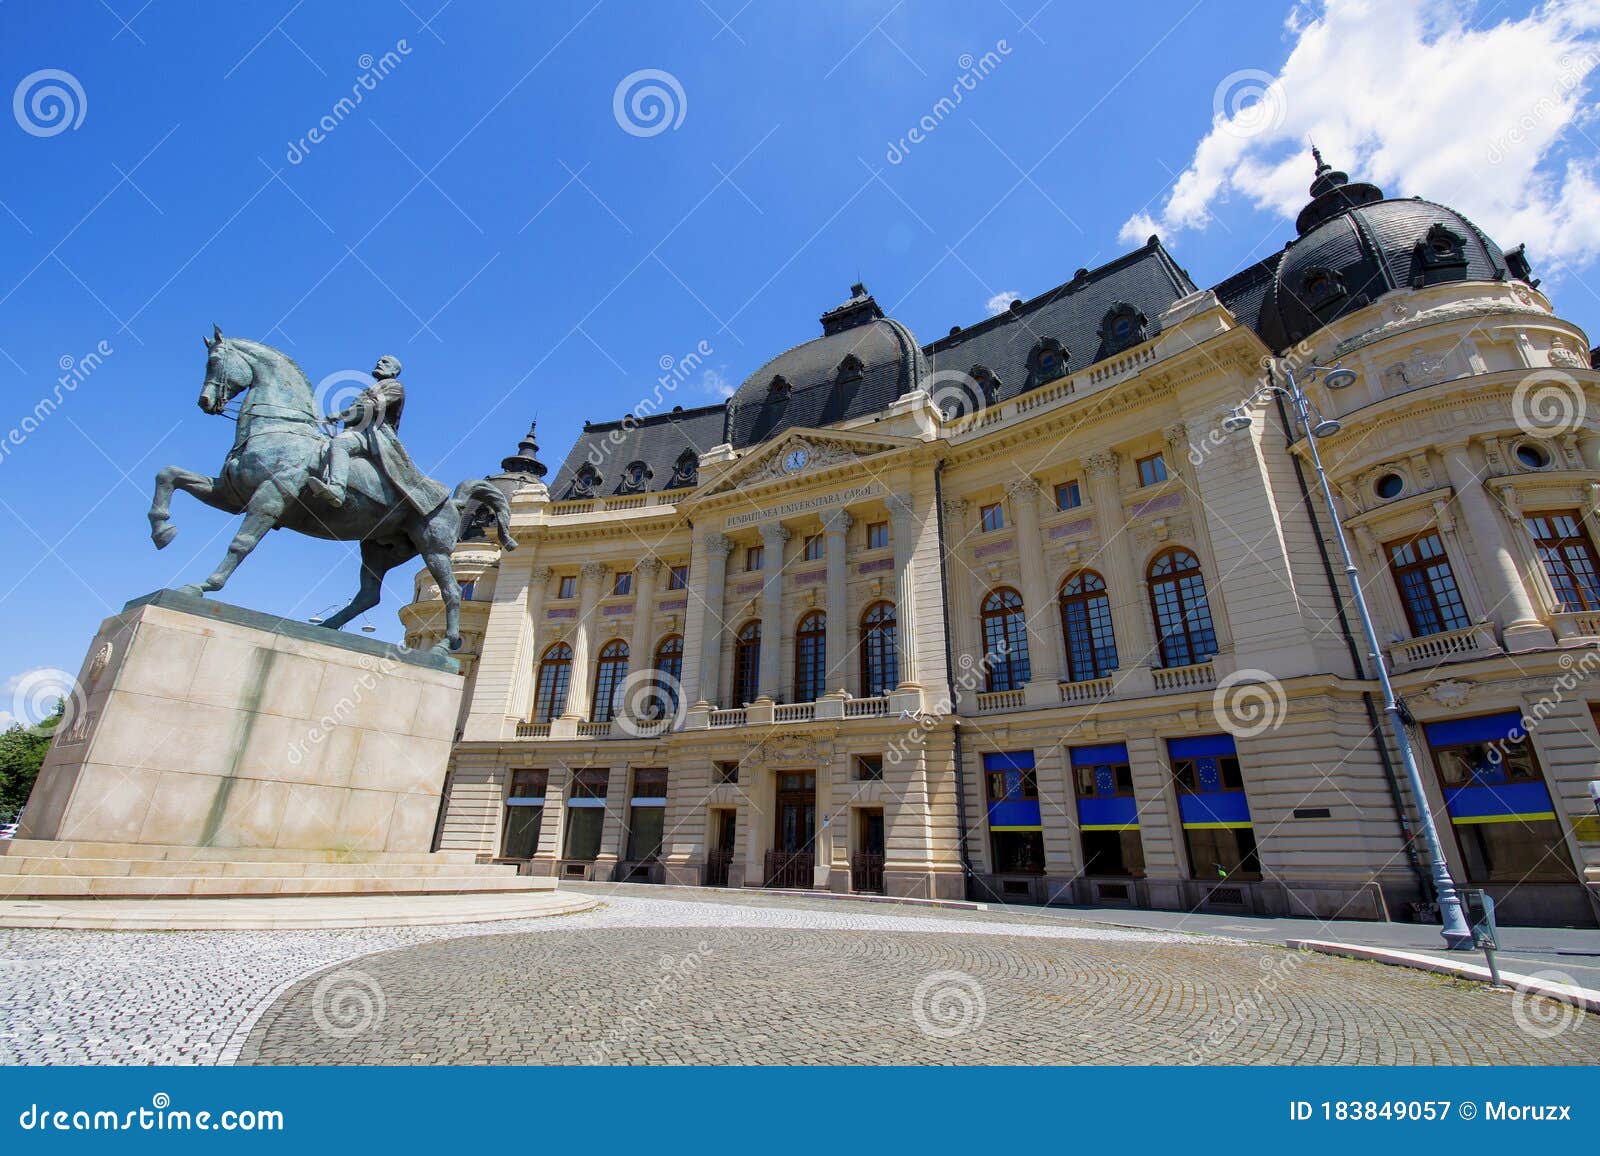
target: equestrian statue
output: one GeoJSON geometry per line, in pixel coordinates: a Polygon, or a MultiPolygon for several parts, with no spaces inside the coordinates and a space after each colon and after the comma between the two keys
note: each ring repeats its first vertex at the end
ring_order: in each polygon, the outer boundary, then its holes
{"type": "Polygon", "coordinates": [[[349,604],[320,624],[334,630],[380,603],[383,576],[419,554],[438,585],[446,608],[446,638],[435,648],[442,653],[460,648],[459,593],[450,556],[462,533],[468,509],[478,503],[491,514],[504,549],[516,548],[509,526],[509,503],[501,490],[485,479],[464,480],[452,492],[417,469],[397,437],[405,396],[399,361],[385,355],[371,373],[375,382],[339,412],[325,417],[318,412],[311,384],[293,360],[279,350],[252,340],[228,338],[214,325],[214,336],[205,339],[209,361],[197,404],[206,414],[225,415],[238,397],[235,439],[220,471],[214,478],[170,465],[157,473],[154,499],[148,515],[156,548],[165,548],[178,533],[168,511],[174,490],[183,490],[211,507],[245,517],[217,568],[204,581],[180,589],[195,596],[220,589],[268,531],[285,527],[316,538],[359,542],[362,572],[358,592],[349,604]]]}

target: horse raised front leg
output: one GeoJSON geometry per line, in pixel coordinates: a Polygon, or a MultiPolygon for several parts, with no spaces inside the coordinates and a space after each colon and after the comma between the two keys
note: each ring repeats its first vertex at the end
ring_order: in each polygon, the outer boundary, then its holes
{"type": "Polygon", "coordinates": [[[221,589],[244,558],[250,554],[259,542],[278,522],[283,512],[285,501],[282,491],[275,485],[264,485],[257,490],[246,508],[243,523],[233,538],[224,557],[212,574],[201,583],[188,585],[180,588],[183,592],[198,595],[221,589]]]}
{"type": "Polygon", "coordinates": [[[445,604],[446,620],[446,639],[434,648],[439,653],[453,652],[461,647],[460,626],[460,591],[454,575],[449,551],[429,550],[423,555],[426,566],[440,589],[441,596],[445,604]]]}
{"type": "Polygon", "coordinates": [[[151,537],[157,549],[165,548],[176,536],[179,530],[169,520],[171,498],[176,489],[181,489],[210,505],[218,483],[218,478],[196,473],[176,466],[168,466],[157,472],[155,494],[148,515],[151,526],[151,537]]]}

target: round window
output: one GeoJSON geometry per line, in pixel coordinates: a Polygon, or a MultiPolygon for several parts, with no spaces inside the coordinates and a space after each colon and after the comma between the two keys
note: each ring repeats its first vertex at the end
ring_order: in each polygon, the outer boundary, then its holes
{"type": "Polygon", "coordinates": [[[1550,455],[1540,446],[1533,443],[1522,443],[1517,446],[1515,451],[1518,461],[1528,469],[1542,469],[1550,464],[1550,455]]]}
{"type": "Polygon", "coordinates": [[[1401,476],[1395,473],[1386,473],[1378,478],[1374,487],[1376,494],[1383,499],[1391,499],[1400,495],[1404,488],[1404,481],[1401,476]]]}

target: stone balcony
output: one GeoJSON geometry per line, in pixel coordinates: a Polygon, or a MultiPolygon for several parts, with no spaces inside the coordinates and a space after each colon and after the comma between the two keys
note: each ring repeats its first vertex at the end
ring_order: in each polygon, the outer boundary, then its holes
{"type": "MultiPolygon", "coordinates": [[[[783,703],[761,700],[742,708],[688,710],[680,730],[725,729],[756,725],[786,724],[816,721],[888,717],[893,709],[915,710],[920,708],[920,694],[855,698],[843,693],[833,693],[813,702],[783,703]],[[895,703],[898,697],[907,700],[902,704],[895,703]]],[[[575,740],[655,738],[673,729],[671,719],[645,721],[616,719],[609,722],[596,722],[559,718],[550,722],[518,722],[515,728],[515,738],[523,740],[575,740]]]]}
{"type": "Polygon", "coordinates": [[[1485,621],[1460,629],[1434,633],[1392,643],[1387,650],[1390,666],[1397,674],[1461,659],[1492,656],[1502,653],[1493,624],[1485,621]]]}
{"type": "Polygon", "coordinates": [[[1553,616],[1553,623],[1557,639],[1563,643],[1577,641],[1589,641],[1600,640],[1600,611],[1559,612],[1553,616]]]}
{"type": "Polygon", "coordinates": [[[1083,680],[1065,680],[1058,682],[1053,699],[1033,695],[1034,683],[1027,688],[978,693],[973,697],[975,714],[992,714],[1061,705],[1077,706],[1092,705],[1109,699],[1128,700],[1148,697],[1153,694],[1179,693],[1209,688],[1215,685],[1217,676],[1214,662],[1208,659],[1204,662],[1176,667],[1154,668],[1136,667],[1113,675],[1083,680]]]}

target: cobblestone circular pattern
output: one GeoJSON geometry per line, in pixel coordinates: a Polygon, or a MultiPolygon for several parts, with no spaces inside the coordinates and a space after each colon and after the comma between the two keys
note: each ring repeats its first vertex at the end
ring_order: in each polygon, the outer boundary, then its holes
{"type": "Polygon", "coordinates": [[[1540,1039],[1517,1028],[1512,996],[1416,972],[1266,947],[1212,941],[1021,937],[978,930],[957,935],[916,932],[701,926],[549,931],[475,936],[412,946],[347,961],[294,984],[260,1017],[244,1046],[240,1063],[471,1064],[475,1063],[766,1064],[1593,1064],[1600,1060],[1600,1017],[1580,1015],[1555,1038],[1540,1039]]]}

